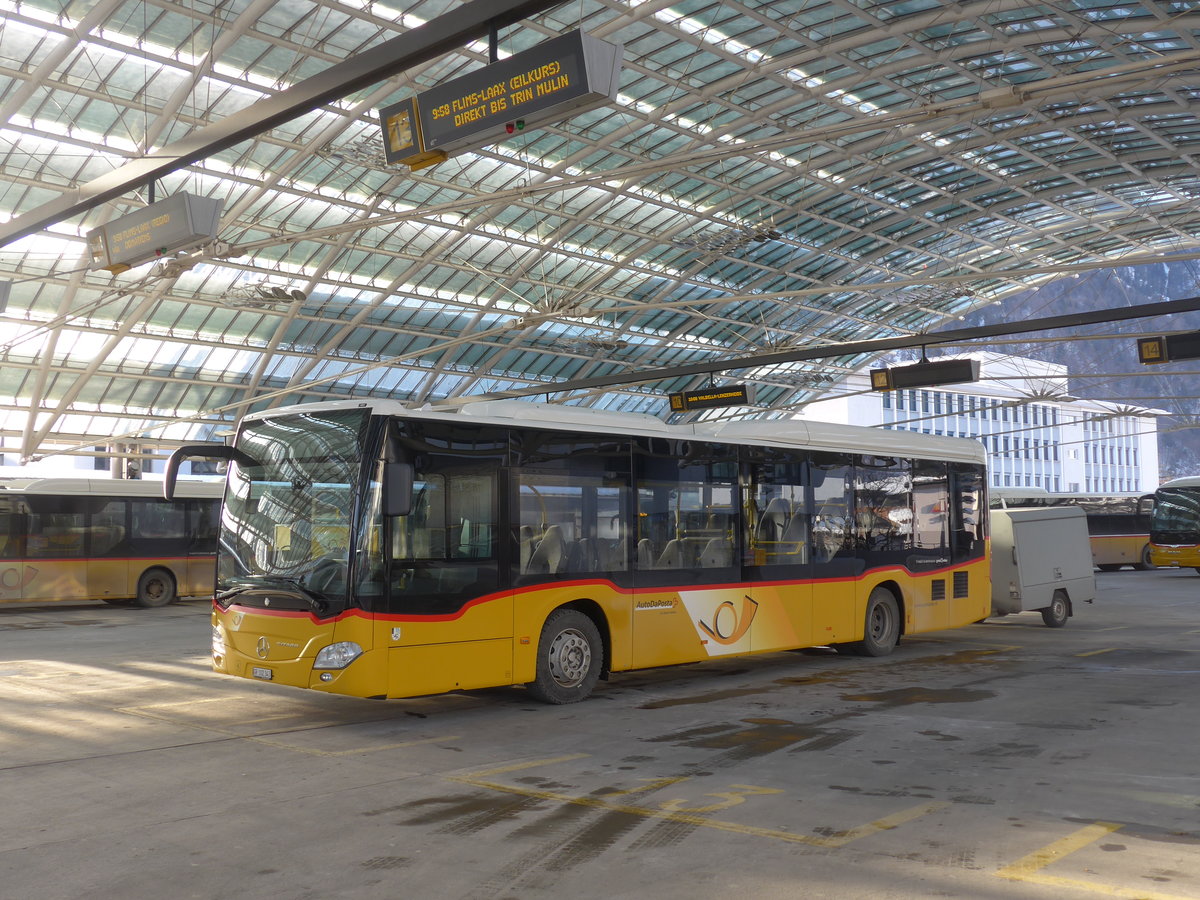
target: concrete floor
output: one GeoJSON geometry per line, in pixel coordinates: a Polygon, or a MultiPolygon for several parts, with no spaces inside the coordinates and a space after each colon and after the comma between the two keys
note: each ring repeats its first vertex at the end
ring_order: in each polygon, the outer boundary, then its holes
{"type": "Polygon", "coordinates": [[[870,660],[813,650],[616,676],[584,704],[541,706],[513,688],[388,703],[331,697],[213,675],[207,667],[207,605],[192,601],[156,611],[89,605],[0,609],[0,898],[203,898],[708,898],[1200,898],[1200,578],[1192,569],[1099,574],[1100,598],[1055,631],[1036,612],[904,641],[892,657],[870,660]]]}

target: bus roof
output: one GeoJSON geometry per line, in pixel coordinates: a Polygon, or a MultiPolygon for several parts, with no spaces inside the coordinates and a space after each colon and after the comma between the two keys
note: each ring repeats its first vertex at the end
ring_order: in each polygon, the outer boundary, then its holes
{"type": "Polygon", "coordinates": [[[482,423],[511,425],[515,423],[539,427],[571,429],[600,433],[642,434],[681,439],[700,438],[737,444],[803,447],[822,451],[909,457],[986,464],[986,448],[977,440],[799,419],[746,419],[671,425],[647,414],[615,412],[510,399],[468,402],[457,409],[411,408],[392,400],[353,400],[296,405],[253,414],[246,419],[256,420],[322,409],[365,409],[374,414],[443,421],[470,420],[482,423]]]}
{"type": "Polygon", "coordinates": [[[1161,484],[1160,488],[1200,487],[1200,476],[1185,476],[1170,480],[1161,484]]]}
{"type": "MultiPolygon", "coordinates": [[[[0,478],[0,492],[51,495],[90,495],[103,496],[162,497],[163,485],[161,481],[134,479],[49,477],[45,478],[0,478]]],[[[176,486],[176,496],[186,498],[222,498],[224,482],[220,480],[190,480],[180,479],[176,486]]]]}

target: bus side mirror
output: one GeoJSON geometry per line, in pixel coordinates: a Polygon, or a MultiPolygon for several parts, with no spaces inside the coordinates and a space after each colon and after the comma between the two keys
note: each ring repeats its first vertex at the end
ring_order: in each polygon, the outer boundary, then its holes
{"type": "Polygon", "coordinates": [[[414,469],[410,463],[384,463],[382,491],[383,516],[388,517],[408,515],[411,511],[413,493],[414,469]]]}
{"type": "Polygon", "coordinates": [[[183,461],[192,457],[219,459],[235,461],[244,466],[254,466],[259,464],[251,457],[237,448],[221,443],[207,443],[181,446],[174,451],[167,462],[163,483],[163,496],[167,501],[173,500],[179,469],[183,461]]]}
{"type": "Polygon", "coordinates": [[[178,448],[174,451],[167,462],[163,484],[163,498],[169,501],[174,499],[174,493],[179,469],[183,461],[191,457],[214,458],[229,460],[234,457],[234,449],[224,444],[216,443],[185,445],[178,448]]]}

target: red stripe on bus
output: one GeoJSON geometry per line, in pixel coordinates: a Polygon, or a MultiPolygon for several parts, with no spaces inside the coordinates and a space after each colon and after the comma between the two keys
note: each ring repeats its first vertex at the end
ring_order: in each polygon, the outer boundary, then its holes
{"type": "MultiPolygon", "coordinates": [[[[236,607],[254,614],[286,618],[307,618],[314,624],[335,623],[349,617],[361,617],[390,622],[446,622],[458,620],[473,608],[498,599],[532,593],[549,588],[556,589],[590,586],[604,586],[618,594],[681,592],[704,590],[751,590],[755,588],[847,583],[861,581],[869,577],[889,572],[898,572],[910,577],[925,578],[948,574],[972,563],[961,563],[916,574],[904,567],[896,565],[873,568],[857,576],[788,580],[722,582],[623,588],[606,579],[576,579],[568,581],[544,582],[514,590],[497,591],[477,597],[452,613],[435,614],[387,613],[369,613],[357,608],[348,609],[329,619],[320,619],[308,610],[275,610],[232,603],[229,609],[236,607]]],[[[214,609],[220,612],[227,612],[214,599],[214,609]]]]}

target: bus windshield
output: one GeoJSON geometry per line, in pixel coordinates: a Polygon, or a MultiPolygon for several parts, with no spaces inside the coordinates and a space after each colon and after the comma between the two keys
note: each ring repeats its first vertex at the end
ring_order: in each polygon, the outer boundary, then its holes
{"type": "Polygon", "coordinates": [[[218,552],[218,593],[231,597],[255,586],[288,595],[322,614],[347,607],[353,512],[360,485],[367,413],[352,408],[249,421],[237,438],[238,456],[230,463],[226,501],[223,509],[218,552]]]}
{"type": "Polygon", "coordinates": [[[1151,534],[1153,542],[1164,544],[1176,544],[1195,543],[1200,537],[1200,492],[1194,487],[1163,487],[1158,490],[1151,525],[1151,534]]]}

